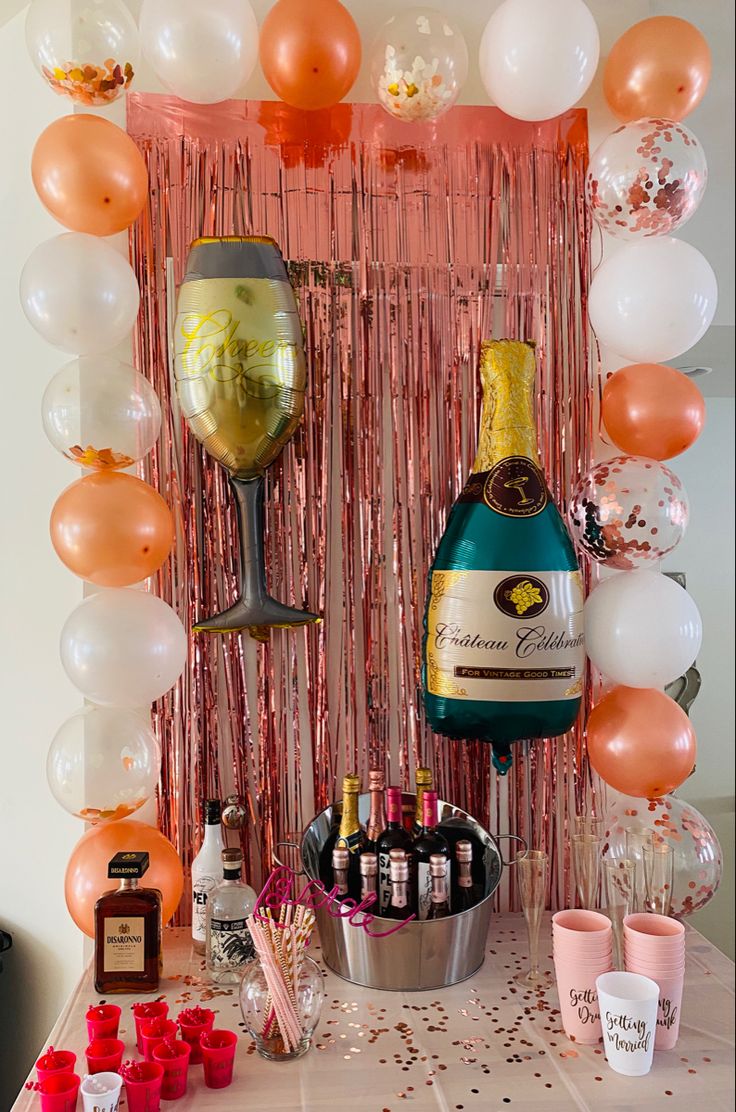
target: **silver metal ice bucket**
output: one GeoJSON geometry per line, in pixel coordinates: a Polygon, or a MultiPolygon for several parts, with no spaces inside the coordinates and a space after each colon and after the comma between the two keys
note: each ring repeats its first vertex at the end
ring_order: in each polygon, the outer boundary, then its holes
{"type": "MultiPolygon", "coordinates": [[[[496,839],[460,807],[439,801],[439,818],[443,822],[454,817],[462,820],[484,846],[485,896],[479,903],[467,911],[438,920],[408,923],[394,934],[384,938],[372,937],[343,918],[333,918],[324,907],[315,911],[324,961],[333,971],[348,981],[377,989],[410,991],[435,989],[456,983],[473,975],[483,963],[493,895],[500,881],[503,866],[512,863],[504,860],[496,839]]],[[[293,843],[279,843],[300,850],[303,874],[318,881],[320,854],[333,828],[333,814],[340,805],[333,805],[318,814],[303,833],[300,846],[293,843]]],[[[359,796],[359,817],[364,825],[369,818],[370,794],[359,796]]],[[[403,811],[414,813],[415,795],[403,793],[403,811]]],[[[515,835],[503,835],[507,838],[526,844],[515,835]]],[[[389,926],[391,920],[377,920],[378,924],[389,926]]]]}

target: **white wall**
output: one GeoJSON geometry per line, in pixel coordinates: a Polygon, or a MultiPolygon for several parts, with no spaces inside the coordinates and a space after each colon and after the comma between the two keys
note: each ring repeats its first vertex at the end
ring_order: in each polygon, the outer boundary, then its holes
{"type": "MultiPolygon", "coordinates": [[[[46,786],[44,766],[48,744],[60,722],[80,704],[79,696],[66,680],[58,658],[58,634],[68,613],[82,597],[81,585],[56,560],[48,538],[48,514],[60,490],[78,475],[48,444],[40,427],[39,408],[43,387],[65,357],[47,346],[26,324],[17,300],[18,275],[35,244],[60,230],[43,211],[29,180],[30,155],[37,136],[54,117],[69,111],[69,105],[47,90],[26,56],[22,13],[0,28],[0,67],[4,94],[0,110],[2,165],[0,172],[0,290],[4,321],[2,522],[4,526],[4,565],[1,580],[3,629],[0,676],[5,734],[0,767],[0,839],[3,883],[0,889],[0,925],[14,932],[15,944],[0,975],[0,1108],[7,1106],[81,968],[82,940],[66,913],[62,887],[65,865],[81,826],[54,805],[46,786]],[[9,1032],[2,1019],[8,997],[21,1009],[9,1032]]],[[[687,572],[689,588],[704,613],[705,642],[699,663],[705,681],[692,713],[701,744],[697,773],[681,793],[703,810],[720,831],[729,864],[729,885],[697,923],[726,948],[732,891],[733,835],[733,748],[731,627],[732,599],[732,496],[724,487],[731,468],[733,398],[708,401],[708,426],[700,443],[673,465],[689,490],[692,506],[691,531],[668,566],[687,572]]],[[[603,57],[619,34],[632,23],[651,14],[670,13],[696,20],[714,49],[715,77],[705,104],[689,119],[710,160],[711,180],[705,202],[683,236],[702,249],[716,269],[722,291],[717,322],[733,325],[732,142],[730,138],[733,6],[729,0],[616,0],[589,0],[601,31],[603,57]]],[[[471,43],[476,43],[496,0],[433,0],[457,19],[471,43]]],[[[366,46],[380,26],[405,0],[345,0],[358,21],[366,46]]],[[[591,145],[614,126],[600,94],[600,73],[585,101],[590,111],[591,145]]],[[[471,49],[471,71],[463,102],[486,103],[471,49]]],[[[242,93],[254,97],[270,97],[270,91],[258,70],[242,93]]],[[[144,65],[135,80],[138,90],[159,91],[160,86],[144,65]]],[[[364,67],[351,99],[372,100],[364,67]]],[[[21,7],[16,0],[0,0],[0,18],[21,7]]],[[[272,0],[254,0],[260,22],[272,0]]],[[[141,0],[128,0],[135,15],[141,0]]],[[[121,121],[119,108],[110,117],[121,121]]]]}

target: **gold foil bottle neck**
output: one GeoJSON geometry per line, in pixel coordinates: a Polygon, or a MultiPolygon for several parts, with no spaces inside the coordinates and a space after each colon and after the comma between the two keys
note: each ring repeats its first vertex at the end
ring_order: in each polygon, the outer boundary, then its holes
{"type": "Polygon", "coordinates": [[[472,469],[473,473],[490,471],[502,459],[512,456],[524,456],[539,467],[535,413],[536,360],[532,343],[512,340],[482,341],[480,356],[480,372],[483,390],[483,397],[477,454],[472,469]]]}

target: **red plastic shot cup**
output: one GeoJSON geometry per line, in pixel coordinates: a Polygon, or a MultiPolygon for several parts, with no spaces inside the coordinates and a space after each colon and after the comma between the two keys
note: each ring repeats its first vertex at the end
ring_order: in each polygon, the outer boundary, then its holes
{"type": "Polygon", "coordinates": [[[104,1004],[90,1007],[86,1014],[87,1027],[89,1040],[109,1038],[116,1039],[118,1035],[121,1009],[118,1005],[110,1004],[104,1004]]]}
{"type": "Polygon", "coordinates": [[[121,1070],[125,1086],[128,1106],[128,1112],[159,1112],[164,1071],[163,1067],[160,1063],[143,1061],[127,1063],[121,1070]]]}
{"type": "Polygon", "coordinates": [[[228,1030],[212,1030],[200,1037],[200,1043],[203,1059],[204,1077],[205,1085],[210,1088],[220,1088],[227,1087],[232,1081],[235,1055],[238,1037],[236,1033],[228,1030]]]}
{"type": "Polygon", "coordinates": [[[139,1002],[132,1005],[136,1031],[137,1048],[139,1053],[143,1054],[143,1049],[140,1037],[140,1028],[143,1023],[156,1018],[167,1018],[169,1009],[168,1004],[164,1001],[149,1001],[145,1002],[139,1002]]]}
{"type": "Polygon", "coordinates": [[[197,1007],[184,1009],[179,1013],[178,1022],[183,1040],[191,1045],[191,1050],[190,1064],[197,1064],[202,1062],[202,1053],[200,1045],[200,1037],[213,1029],[215,1017],[214,1011],[197,1007]]]}
{"type": "Polygon", "coordinates": [[[93,1039],[85,1050],[88,1069],[90,1074],[95,1074],[101,1072],[119,1072],[125,1047],[123,1042],[118,1039],[93,1039]]]}
{"type": "Polygon", "coordinates": [[[141,1023],[140,1039],[142,1046],[142,1052],[145,1060],[150,1062],[154,1061],[153,1054],[154,1049],[166,1039],[176,1038],[178,1028],[174,1021],[159,1017],[141,1023]]]}
{"type": "Polygon", "coordinates": [[[41,1112],[75,1112],[81,1078],[75,1074],[70,1072],[50,1074],[39,1082],[39,1092],[41,1108],[41,1112]]]}
{"type": "Polygon", "coordinates": [[[52,1075],[60,1073],[73,1074],[77,1056],[72,1052],[64,1050],[55,1050],[50,1047],[47,1052],[39,1058],[36,1064],[37,1077],[39,1082],[52,1075]]]}
{"type": "Polygon", "coordinates": [[[162,1100],[175,1100],[186,1094],[189,1061],[191,1049],[189,1044],[181,1040],[168,1039],[156,1046],[153,1052],[154,1061],[162,1066],[164,1071],[161,1092],[162,1100]]]}

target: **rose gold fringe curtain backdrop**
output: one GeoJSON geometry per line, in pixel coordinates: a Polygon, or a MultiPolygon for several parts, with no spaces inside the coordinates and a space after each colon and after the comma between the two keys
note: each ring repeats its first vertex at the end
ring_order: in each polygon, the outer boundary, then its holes
{"type": "MultiPolygon", "coordinates": [[[[179,416],[168,360],[167,326],[175,291],[166,287],[167,257],[179,283],[189,245],[199,235],[266,234],[277,240],[287,261],[305,325],[309,378],[305,417],[299,432],[266,477],[266,549],[271,591],[277,598],[321,612],[323,624],[291,632],[274,631],[264,646],[246,636],[191,634],[188,670],[153,715],[164,753],[159,800],[160,825],[188,863],[198,847],[200,800],[240,792],[250,817],[242,836],[248,874],[256,887],[279,839],[292,838],[336,795],[344,772],[384,763],[389,782],[411,787],[418,763],[434,767],[441,796],[466,808],[494,831],[520,833],[551,854],[551,905],[564,902],[567,879],[564,823],[590,790],[580,734],[534,744],[528,761],[516,750],[515,767],[505,780],[490,769],[489,746],[448,742],[432,734],[423,721],[420,686],[421,638],[427,571],[450,509],[474,458],[480,392],[476,369],[480,341],[493,335],[534,339],[539,355],[538,408],[541,451],[550,487],[560,505],[591,458],[592,400],[585,315],[589,267],[589,232],[584,201],[587,131],[585,113],[573,112],[544,124],[521,124],[490,108],[455,108],[434,125],[403,126],[372,105],[341,105],[326,114],[298,113],[279,103],[232,102],[212,107],[187,106],[174,98],[138,94],[128,97],[128,129],[148,161],[151,203],[133,231],[132,250],[143,297],[136,360],[161,396],[165,424],[148,475],[174,507],[179,543],[157,586],[185,623],[225,608],[235,596],[238,568],[235,518],[225,473],[202,452],[179,416]]],[[[498,899],[514,907],[515,892],[507,876],[498,899]]]]}

